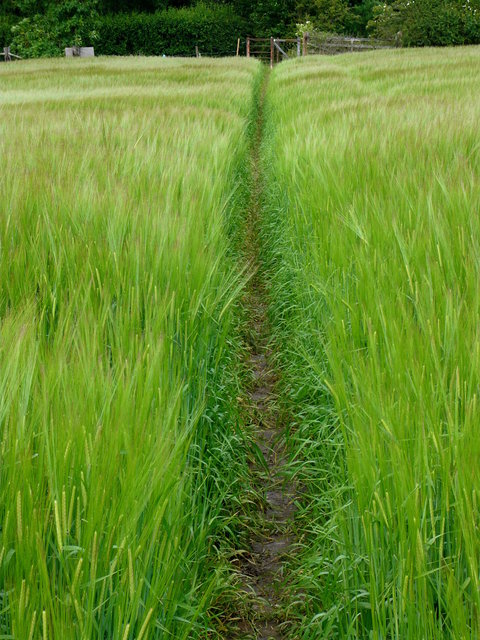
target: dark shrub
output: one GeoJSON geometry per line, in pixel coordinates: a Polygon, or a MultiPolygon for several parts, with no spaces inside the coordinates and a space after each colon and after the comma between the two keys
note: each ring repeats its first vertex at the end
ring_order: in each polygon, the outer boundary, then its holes
{"type": "Polygon", "coordinates": [[[234,55],[236,48],[237,38],[245,35],[246,29],[245,21],[234,13],[233,9],[227,5],[212,7],[200,4],[190,8],[168,9],[152,14],[142,13],[107,15],[100,18],[97,29],[99,35],[95,51],[100,55],[126,55],[133,54],[152,55],[185,56],[194,54],[196,44],[203,55],[234,55]]]}
{"type": "Polygon", "coordinates": [[[18,22],[18,18],[14,16],[10,16],[0,15],[0,50],[5,46],[9,46],[12,44],[13,36],[11,29],[18,22]]]}

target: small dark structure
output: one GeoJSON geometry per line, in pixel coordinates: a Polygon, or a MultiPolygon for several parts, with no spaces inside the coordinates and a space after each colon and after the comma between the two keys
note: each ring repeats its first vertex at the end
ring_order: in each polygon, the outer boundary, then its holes
{"type": "Polygon", "coordinates": [[[73,47],[65,48],[65,56],[68,57],[83,57],[81,58],[93,57],[95,56],[94,47],[83,47],[75,46],[73,47]]]}

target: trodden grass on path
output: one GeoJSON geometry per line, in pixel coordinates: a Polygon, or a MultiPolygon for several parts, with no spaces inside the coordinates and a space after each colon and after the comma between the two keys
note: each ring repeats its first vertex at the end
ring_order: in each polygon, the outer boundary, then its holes
{"type": "Polygon", "coordinates": [[[277,66],[269,86],[264,161],[269,183],[263,232],[263,253],[272,277],[270,314],[280,352],[284,396],[293,407],[296,426],[291,435],[292,471],[304,489],[303,509],[298,516],[298,527],[303,536],[292,592],[301,594],[290,608],[299,621],[294,638],[395,638],[399,640],[477,638],[480,633],[479,551],[480,441],[478,430],[478,393],[480,381],[480,189],[480,159],[478,129],[480,118],[480,48],[409,50],[305,59],[277,66]]]}
{"type": "Polygon", "coordinates": [[[245,385],[242,400],[245,407],[245,421],[251,432],[252,443],[250,461],[251,483],[256,499],[245,524],[247,545],[235,550],[232,560],[237,570],[238,595],[235,627],[226,637],[241,640],[279,640],[284,637],[288,621],[285,616],[285,603],[288,599],[288,578],[284,571],[286,560],[294,543],[292,532],[296,486],[285,477],[286,457],[285,438],[286,428],[277,398],[277,375],[270,324],[267,315],[269,295],[267,275],[261,262],[260,241],[264,179],[261,157],[264,129],[264,104],[271,71],[265,69],[258,77],[254,97],[256,118],[252,125],[250,147],[250,195],[242,227],[244,258],[251,274],[242,299],[245,321],[243,328],[246,346],[244,357],[247,369],[251,372],[250,384],[245,385]]]}
{"type": "Polygon", "coordinates": [[[0,67],[0,442],[0,636],[21,639],[108,638],[129,639],[206,637],[209,621],[205,614],[226,587],[218,540],[237,535],[231,519],[246,483],[245,443],[236,426],[239,345],[234,310],[244,278],[235,257],[231,238],[246,190],[241,175],[247,152],[246,137],[256,65],[252,60],[202,61],[149,59],[91,60],[22,62],[0,67]]]}

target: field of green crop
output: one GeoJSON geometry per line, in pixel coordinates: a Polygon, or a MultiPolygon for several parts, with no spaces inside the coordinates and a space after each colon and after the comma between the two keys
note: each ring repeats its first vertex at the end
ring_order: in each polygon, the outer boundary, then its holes
{"type": "Polygon", "coordinates": [[[266,210],[262,231],[264,256],[271,275],[271,314],[283,371],[283,391],[297,426],[291,435],[292,471],[304,488],[303,507],[298,516],[301,552],[293,562],[294,576],[290,586],[302,589],[290,612],[299,619],[294,638],[454,639],[479,637],[480,631],[480,465],[479,409],[480,361],[480,141],[480,48],[401,51],[312,59],[278,66],[269,87],[264,156],[267,177],[266,210]]]}
{"type": "Polygon", "coordinates": [[[229,525],[227,505],[237,500],[246,474],[243,439],[235,429],[238,337],[233,320],[243,276],[234,256],[233,226],[242,198],[241,166],[247,150],[246,135],[257,65],[249,61],[205,61],[201,63],[156,59],[117,59],[109,60],[24,62],[0,67],[0,510],[0,637],[21,640],[91,638],[133,639],[205,637],[205,613],[225,586],[221,566],[209,567],[206,558],[215,558],[215,541],[229,525]]]}
{"type": "Polygon", "coordinates": [[[480,48],[405,50],[302,59],[278,65],[268,79],[263,117],[260,65],[252,60],[101,59],[17,62],[0,67],[0,638],[20,640],[121,640],[229,638],[231,618],[243,615],[244,600],[230,558],[248,553],[249,536],[258,523],[249,510],[266,510],[252,473],[252,459],[262,460],[248,421],[248,336],[256,320],[249,319],[246,286],[254,268],[245,256],[260,264],[258,280],[268,293],[270,378],[278,380],[275,399],[286,424],[290,458],[284,470],[296,483],[295,548],[280,570],[286,578],[282,632],[295,639],[454,640],[480,637],[480,445],[478,412],[480,381],[480,48]]]}

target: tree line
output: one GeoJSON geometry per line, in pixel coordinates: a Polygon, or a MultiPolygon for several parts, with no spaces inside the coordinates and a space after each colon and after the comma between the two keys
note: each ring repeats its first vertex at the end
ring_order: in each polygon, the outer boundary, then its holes
{"type": "Polygon", "coordinates": [[[216,26],[219,33],[226,29],[228,34],[218,52],[230,49],[234,31],[240,38],[247,35],[262,36],[294,36],[306,30],[361,36],[370,35],[383,38],[396,38],[400,33],[405,46],[430,46],[480,43],[480,0],[329,0],[259,0],[253,3],[248,0],[165,0],[1,0],[0,12],[0,47],[10,41],[25,55],[54,55],[59,53],[65,44],[96,44],[101,48],[101,37],[112,40],[112,28],[120,43],[125,44],[125,32],[129,32],[131,43],[125,53],[142,53],[145,46],[144,38],[156,28],[172,31],[172,36],[182,39],[182,28],[186,28],[190,37],[198,31],[208,31],[216,26]]]}

